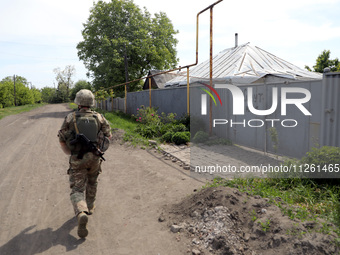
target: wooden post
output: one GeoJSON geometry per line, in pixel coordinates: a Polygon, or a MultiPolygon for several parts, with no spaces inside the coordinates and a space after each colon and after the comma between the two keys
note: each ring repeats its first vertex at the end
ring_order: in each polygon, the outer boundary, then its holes
{"type": "MultiPolygon", "coordinates": [[[[210,11],[210,84],[211,88],[213,86],[212,82],[213,74],[213,9],[211,6],[210,11]]],[[[209,110],[209,134],[211,137],[212,133],[212,99],[210,96],[209,105],[210,109],[209,110]]]]}
{"type": "Polygon", "coordinates": [[[127,113],[127,83],[125,86],[125,99],[124,108],[124,112],[127,113]]]}
{"type": "Polygon", "coordinates": [[[190,112],[190,89],[189,74],[189,67],[187,67],[187,113],[189,116],[190,112]]]}
{"type": "Polygon", "coordinates": [[[152,107],[151,94],[151,81],[152,83],[151,78],[150,76],[149,81],[149,107],[151,108],[152,107]]]}
{"type": "Polygon", "coordinates": [[[14,83],[14,105],[17,106],[16,97],[16,83],[15,85],[16,81],[16,77],[15,74],[13,79],[14,83]]]}

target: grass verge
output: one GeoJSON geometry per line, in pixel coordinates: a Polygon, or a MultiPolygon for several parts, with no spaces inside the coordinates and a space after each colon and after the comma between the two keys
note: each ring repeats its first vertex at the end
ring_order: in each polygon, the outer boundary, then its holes
{"type": "Polygon", "coordinates": [[[41,103],[43,104],[35,104],[19,106],[12,107],[8,107],[0,109],[0,119],[1,119],[7,116],[12,115],[18,114],[23,112],[27,112],[39,107],[46,105],[46,104],[41,103]]]}
{"type": "Polygon", "coordinates": [[[246,192],[251,195],[259,195],[264,198],[269,198],[269,201],[277,206],[281,209],[282,213],[292,219],[298,219],[302,221],[317,221],[318,218],[324,219],[326,222],[320,231],[325,233],[333,231],[340,237],[340,204],[339,200],[340,196],[340,187],[336,184],[321,182],[316,181],[318,180],[295,178],[280,179],[262,178],[239,178],[232,180],[227,180],[219,178],[215,178],[212,182],[208,183],[203,187],[212,187],[225,186],[239,189],[242,192],[246,192]],[[329,226],[326,223],[333,223],[335,227],[329,226]],[[280,197],[282,201],[277,200],[276,197],[280,197]]]}
{"type": "Polygon", "coordinates": [[[70,109],[75,110],[79,109],[78,108],[78,105],[74,103],[69,103],[69,105],[68,105],[70,109]]]}
{"type": "Polygon", "coordinates": [[[135,131],[138,125],[138,121],[137,123],[132,117],[121,112],[108,112],[97,109],[96,110],[104,115],[106,119],[110,122],[110,126],[114,129],[121,129],[125,131],[123,138],[124,141],[127,142],[131,143],[131,145],[135,146],[139,145],[143,148],[147,147],[149,144],[148,139],[142,136],[136,132],[135,131]]]}

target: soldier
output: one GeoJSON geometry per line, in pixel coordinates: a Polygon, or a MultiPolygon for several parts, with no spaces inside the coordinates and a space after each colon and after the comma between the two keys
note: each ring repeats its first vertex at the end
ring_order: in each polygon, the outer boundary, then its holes
{"type": "Polygon", "coordinates": [[[84,238],[88,235],[88,231],[86,227],[88,220],[88,216],[94,212],[97,187],[97,180],[98,176],[101,172],[102,154],[108,147],[111,136],[111,130],[108,121],[100,114],[90,109],[94,104],[94,96],[90,90],[82,89],[76,95],[75,102],[78,106],[78,111],[68,114],[65,119],[58,134],[59,139],[62,150],[68,155],[70,155],[69,166],[68,172],[71,190],[70,197],[78,223],[78,236],[84,238]],[[89,144],[96,145],[91,148],[88,146],[89,144]],[[83,140],[84,136],[86,141],[83,140]]]}

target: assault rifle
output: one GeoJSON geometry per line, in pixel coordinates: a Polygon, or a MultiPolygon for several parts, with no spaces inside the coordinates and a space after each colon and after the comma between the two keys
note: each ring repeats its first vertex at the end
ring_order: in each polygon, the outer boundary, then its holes
{"type": "Polygon", "coordinates": [[[104,153],[94,145],[95,144],[84,135],[85,134],[80,133],[78,134],[76,134],[76,136],[74,140],[70,141],[70,144],[74,144],[78,142],[80,143],[82,148],[79,152],[77,158],[81,160],[86,152],[91,152],[97,156],[100,156],[105,162],[105,158],[103,157],[104,153]]]}

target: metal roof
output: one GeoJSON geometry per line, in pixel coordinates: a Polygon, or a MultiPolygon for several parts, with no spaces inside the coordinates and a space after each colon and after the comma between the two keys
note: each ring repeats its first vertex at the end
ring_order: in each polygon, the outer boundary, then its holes
{"type": "MultiPolygon", "coordinates": [[[[168,73],[157,75],[152,77],[152,88],[164,88],[165,83],[177,76],[176,74],[171,72],[172,73],[168,73]]],[[[156,70],[150,70],[148,74],[148,76],[157,74],[164,71],[156,70]]],[[[144,83],[143,88],[144,90],[149,89],[149,82],[147,78],[144,83]]]]}
{"type": "MultiPolygon", "coordinates": [[[[251,84],[268,75],[291,80],[301,80],[322,79],[322,74],[307,71],[292,64],[256,46],[253,46],[248,43],[242,45],[224,50],[213,57],[213,79],[226,79],[228,83],[237,84],[251,84]]],[[[190,70],[190,84],[198,80],[209,79],[210,61],[209,59],[191,69],[190,70]]],[[[186,71],[179,73],[179,76],[167,82],[164,86],[177,86],[186,85],[186,71]]]]}

